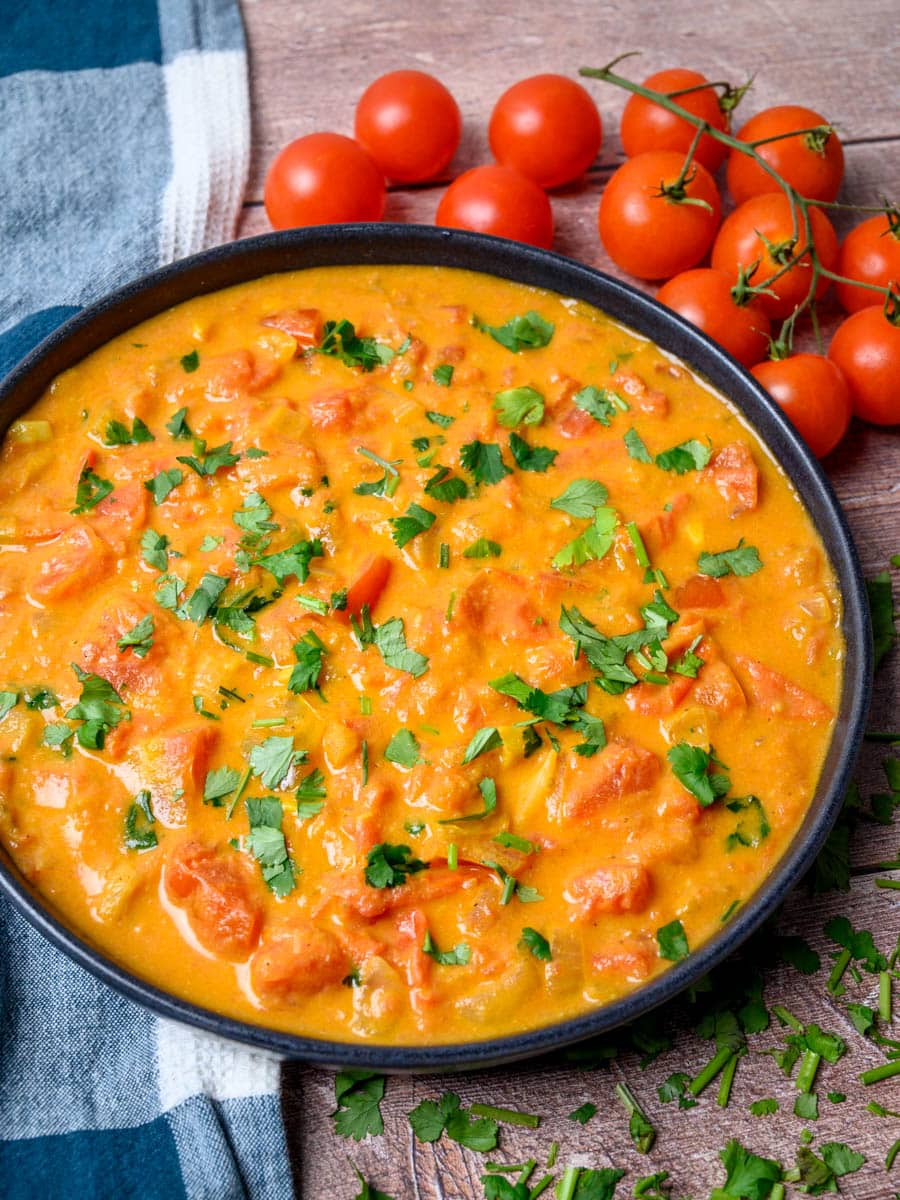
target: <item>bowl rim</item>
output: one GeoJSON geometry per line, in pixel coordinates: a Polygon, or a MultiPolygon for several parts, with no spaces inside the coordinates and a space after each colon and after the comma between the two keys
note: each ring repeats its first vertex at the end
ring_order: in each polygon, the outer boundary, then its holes
{"type": "Polygon", "coordinates": [[[315,266],[404,264],[461,267],[585,300],[676,356],[728,398],[779,463],[817,527],[841,586],[846,649],[840,706],[820,782],[804,820],[770,875],[724,927],[684,960],[619,999],[577,1016],[525,1031],[468,1042],[410,1045],[333,1041],[294,1034],[233,1018],[176,996],[132,973],[68,924],[21,874],[4,848],[0,848],[0,892],[54,946],[107,985],[159,1015],[284,1056],[317,1065],[394,1072],[460,1070],[487,1067],[535,1056],[612,1030],[671,1000],[735,950],[773,913],[810,868],[839,813],[865,728],[873,674],[869,610],[858,557],[843,511],[824,472],[786,417],[749,372],[693,325],[628,284],[564,255],[485,235],[422,225],[362,223],[316,227],[264,235],[216,247],[163,267],[120,288],[68,319],[28,354],[0,383],[0,431],[32,404],[54,377],[126,329],[187,299],[275,273],[315,266]]]}

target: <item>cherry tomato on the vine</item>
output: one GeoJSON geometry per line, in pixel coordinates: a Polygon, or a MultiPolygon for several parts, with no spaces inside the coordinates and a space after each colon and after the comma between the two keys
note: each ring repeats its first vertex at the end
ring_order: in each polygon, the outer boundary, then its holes
{"type": "Polygon", "coordinates": [[[836,330],[828,351],[828,357],[842,369],[848,383],[855,413],[866,421],[880,425],[900,425],[900,326],[889,320],[880,306],[870,306],[851,315],[836,330]]]}
{"type": "Polygon", "coordinates": [[[275,229],[349,221],[379,220],[383,216],[385,200],[385,181],[369,155],[352,139],[335,133],[314,133],[295,140],[283,148],[270,166],[265,182],[264,201],[269,220],[275,229]]]}
{"type": "Polygon", "coordinates": [[[674,190],[684,165],[684,156],[680,152],[646,152],[628,160],[613,173],[602,194],[598,216],[599,233],[606,251],[620,268],[640,278],[651,279],[667,278],[695,265],[708,250],[720,222],[721,206],[716,185],[708,171],[700,163],[692,163],[681,189],[684,197],[679,199],[674,190]]]}
{"type": "Polygon", "coordinates": [[[544,248],[550,248],[553,238],[553,218],[551,205],[545,193],[536,183],[511,168],[495,165],[475,167],[459,176],[447,189],[440,201],[435,220],[436,225],[472,230],[529,243],[544,248]]]}
{"type": "Polygon", "coordinates": [[[705,268],[697,268],[677,275],[662,286],[656,298],[702,330],[721,345],[745,366],[750,367],[766,358],[771,328],[769,318],[756,300],[739,303],[733,295],[734,279],[723,272],[705,268]]]}
{"type": "Polygon", "coordinates": [[[822,458],[835,447],[846,432],[852,412],[850,393],[842,371],[832,362],[820,355],[801,353],[779,360],[762,362],[752,367],[752,373],[780,406],[816,456],[822,458]]]}
{"type": "MultiPolygon", "coordinates": [[[[783,136],[797,130],[828,129],[828,122],[815,111],[801,106],[783,105],[766,109],[748,120],[735,136],[745,143],[764,142],[756,147],[758,154],[805,198],[830,201],[837,195],[844,172],[844,157],[840,140],[835,132],[809,133],[783,136]]],[[[726,171],[726,184],[736,203],[740,204],[754,196],[779,191],[779,184],[751,157],[737,150],[731,150],[726,171]]]]}
{"type": "MultiPolygon", "coordinates": [[[[638,95],[632,95],[625,105],[620,126],[621,142],[626,155],[631,157],[650,151],[688,151],[696,131],[693,125],[654,102],[638,95]]],[[[644,87],[669,95],[681,107],[721,131],[727,131],[728,120],[720,105],[718,93],[711,87],[697,87],[708,82],[705,76],[693,70],[674,68],[655,73],[643,81],[644,87]]],[[[702,136],[695,153],[695,159],[713,173],[728,154],[728,148],[708,135],[702,136]]]]}
{"type": "MultiPolygon", "coordinates": [[[[774,295],[760,294],[759,303],[772,319],[787,317],[807,296],[811,281],[811,266],[801,213],[797,213],[798,229],[796,245],[790,249],[795,235],[790,203],[783,192],[754,196],[732,212],[724,221],[712,248],[711,265],[735,278],[739,268],[749,269],[755,262],[759,264],[749,277],[752,285],[758,285],[784,267],[789,268],[769,286],[774,295]]],[[[837,258],[837,238],[829,219],[818,209],[810,208],[810,217],[813,243],[822,265],[833,271],[837,258]]],[[[828,278],[820,277],[816,289],[816,298],[821,298],[828,286],[828,278]]]]}
{"type": "Polygon", "coordinates": [[[582,85],[562,75],[543,74],[524,79],[511,87],[498,99],[491,115],[488,134],[491,150],[499,164],[516,169],[544,188],[553,188],[580,178],[597,157],[602,141],[602,124],[595,102],[582,85]]]}
{"type": "Polygon", "coordinates": [[[433,178],[448,166],[459,144],[462,126],[460,111],[454,97],[441,82],[429,74],[416,70],[399,70],[382,76],[369,85],[357,104],[355,119],[355,137],[376,163],[387,178],[404,183],[417,183],[433,178]]]}
{"type": "MultiPolygon", "coordinates": [[[[850,278],[886,288],[891,281],[900,285],[900,221],[891,222],[885,213],[870,217],[852,229],[841,245],[836,273],[850,278]]],[[[872,289],[839,282],[836,289],[838,300],[847,312],[854,312],[872,305],[883,305],[884,296],[872,289]]]]}

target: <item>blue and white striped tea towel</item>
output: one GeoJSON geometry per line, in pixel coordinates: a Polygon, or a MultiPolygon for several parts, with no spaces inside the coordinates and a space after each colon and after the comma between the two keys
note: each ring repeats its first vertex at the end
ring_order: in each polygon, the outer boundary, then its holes
{"type": "MultiPolygon", "coordinates": [[[[4,371],[63,319],[111,289],[157,266],[233,236],[245,185],[249,152],[247,61],[237,0],[0,0],[0,252],[4,269],[0,297],[0,373],[4,371]]],[[[0,900],[0,1195],[6,1200],[239,1200],[288,1200],[293,1194],[278,1095],[279,1065],[274,1059],[155,1018],[73,965],[0,900]]]]}

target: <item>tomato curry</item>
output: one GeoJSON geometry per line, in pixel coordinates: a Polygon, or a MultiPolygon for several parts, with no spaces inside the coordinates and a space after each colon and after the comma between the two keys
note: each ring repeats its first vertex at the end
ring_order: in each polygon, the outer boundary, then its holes
{"type": "Polygon", "coordinates": [[[0,838],[21,871],[73,928],[119,963],[170,992],[236,1017],[320,1038],[406,1043],[477,1040],[543,1025],[616,999],[705,942],[755,892],[791,841],[812,799],[835,719],[843,657],[840,596],[822,545],[789,481],[736,411],[680,363],[586,304],[487,276],[438,267],[326,268],[276,275],[185,303],[127,332],[64,373],[6,437],[0,463],[0,838]]]}

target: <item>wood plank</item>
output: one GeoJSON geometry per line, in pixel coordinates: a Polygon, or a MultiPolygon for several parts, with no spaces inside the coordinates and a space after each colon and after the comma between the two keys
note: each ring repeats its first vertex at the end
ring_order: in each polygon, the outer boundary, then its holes
{"type": "MultiPolygon", "coordinates": [[[[413,67],[437,74],[456,96],[464,117],[465,136],[454,166],[456,172],[488,159],[486,128],[492,106],[504,89],[523,77],[548,71],[575,76],[580,66],[600,66],[621,53],[637,49],[644,53],[622,69],[639,79],[672,64],[691,66],[712,78],[741,82],[755,72],[754,89],[739,111],[740,120],[771,104],[793,102],[820,110],[850,141],[900,135],[900,85],[889,39],[897,34],[895,0],[867,0],[858,20],[849,18],[846,4],[827,0],[811,9],[807,0],[772,1],[736,11],[719,0],[697,0],[689,6],[667,0],[652,5],[614,4],[609,0],[569,0],[564,17],[550,7],[523,7],[512,0],[458,0],[451,10],[423,2],[374,8],[365,0],[349,0],[333,15],[285,0],[245,0],[243,11],[250,50],[254,135],[249,199],[260,200],[266,166],[286,141],[320,129],[352,133],[354,105],[369,81],[390,70],[413,67]]],[[[590,84],[607,128],[603,162],[615,161],[619,153],[617,125],[625,98],[610,86],[590,84]]]]}

